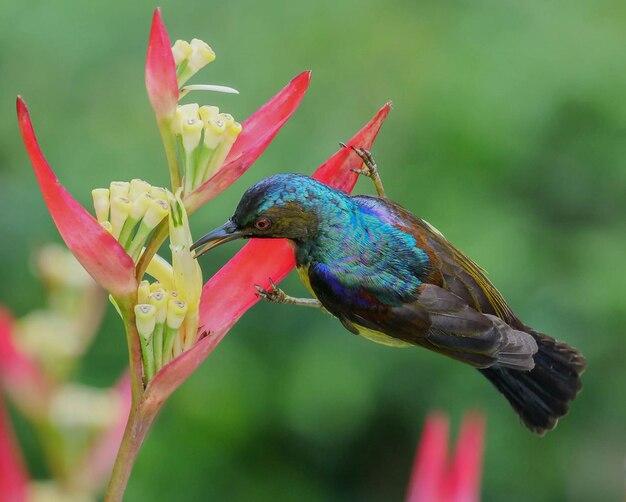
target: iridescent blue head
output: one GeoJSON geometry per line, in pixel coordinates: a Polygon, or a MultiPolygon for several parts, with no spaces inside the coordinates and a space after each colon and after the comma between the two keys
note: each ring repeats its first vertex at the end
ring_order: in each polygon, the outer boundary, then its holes
{"type": "Polygon", "coordinates": [[[198,256],[225,242],[242,238],[286,238],[296,242],[302,242],[317,236],[323,213],[330,211],[341,211],[342,206],[349,203],[350,199],[347,195],[331,188],[309,177],[297,174],[277,174],[261,180],[245,192],[234,214],[227,223],[198,240],[192,247],[198,256]]]}

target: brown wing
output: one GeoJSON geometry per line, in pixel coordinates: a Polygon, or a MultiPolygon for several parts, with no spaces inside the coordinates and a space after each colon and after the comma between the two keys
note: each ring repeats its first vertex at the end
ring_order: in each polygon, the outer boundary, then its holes
{"type": "Polygon", "coordinates": [[[361,328],[383,333],[408,343],[419,345],[479,368],[485,368],[497,363],[504,367],[521,370],[529,370],[534,366],[533,357],[537,350],[537,345],[532,336],[512,328],[498,317],[488,314],[483,314],[470,307],[463,299],[444,289],[432,284],[424,284],[419,287],[414,302],[392,307],[379,305],[374,308],[367,308],[360,306],[346,309],[340,298],[334,298],[326,284],[315,277],[312,282],[316,292],[330,311],[342,320],[343,324],[351,331],[356,332],[361,328]]]}
{"type": "Polygon", "coordinates": [[[515,315],[499,292],[486,276],[486,272],[447,240],[439,231],[423,219],[417,217],[394,202],[387,199],[365,196],[356,196],[359,200],[371,207],[381,206],[385,216],[392,225],[414,235],[417,241],[417,245],[426,251],[433,267],[428,277],[424,278],[425,282],[437,285],[453,293],[467,302],[469,306],[482,313],[494,315],[515,327],[524,326],[515,315]]]}

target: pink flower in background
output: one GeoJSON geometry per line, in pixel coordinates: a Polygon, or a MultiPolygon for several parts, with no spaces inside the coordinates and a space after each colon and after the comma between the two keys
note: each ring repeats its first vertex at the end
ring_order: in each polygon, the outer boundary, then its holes
{"type": "Polygon", "coordinates": [[[17,346],[14,339],[14,318],[8,310],[0,305],[0,387],[18,403],[23,411],[37,417],[43,416],[46,412],[52,389],[52,383],[39,366],[36,361],[17,346]]]}
{"type": "MultiPolygon", "coordinates": [[[[55,445],[59,447],[58,441],[63,435],[55,432],[57,425],[52,418],[53,401],[63,388],[63,383],[53,381],[39,364],[18,347],[14,339],[13,318],[7,310],[0,306],[0,388],[5,392],[0,392],[0,500],[10,502],[19,502],[27,500],[27,494],[31,481],[27,471],[4,404],[3,394],[7,395],[18,409],[33,423],[43,427],[44,432],[39,438],[45,441],[45,435],[52,433],[55,445]]],[[[120,407],[118,416],[108,427],[96,433],[94,440],[84,452],[84,456],[71,471],[72,486],[81,488],[81,493],[99,493],[108,477],[121,441],[131,401],[129,380],[126,374],[114,387],[112,391],[113,398],[111,402],[118,403],[120,407]]],[[[52,472],[59,466],[49,466],[52,472]]]]}
{"type": "Polygon", "coordinates": [[[22,502],[26,500],[28,477],[14,433],[10,423],[8,413],[4,406],[4,403],[0,395],[0,497],[3,501],[12,502],[22,502]]]}
{"type": "Polygon", "coordinates": [[[428,416],[425,422],[421,441],[416,455],[406,501],[411,502],[478,502],[480,498],[480,483],[484,442],[485,419],[483,415],[475,412],[464,416],[453,458],[448,461],[449,419],[441,413],[433,413],[428,416]]]}

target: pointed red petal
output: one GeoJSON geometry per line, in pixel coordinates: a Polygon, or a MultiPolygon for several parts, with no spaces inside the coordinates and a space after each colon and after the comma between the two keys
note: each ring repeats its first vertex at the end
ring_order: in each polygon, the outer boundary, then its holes
{"type": "Polygon", "coordinates": [[[158,410],[163,403],[197,368],[212,351],[232,326],[227,326],[218,331],[210,334],[199,341],[189,350],[185,352],[161,369],[148,386],[142,398],[143,406],[150,409],[158,410]]]}
{"type": "Polygon", "coordinates": [[[19,408],[31,415],[37,416],[46,412],[49,397],[51,393],[51,384],[44,375],[39,365],[16,346],[13,339],[13,319],[8,310],[0,307],[0,384],[11,397],[19,408]]]}
{"type": "Polygon", "coordinates": [[[48,209],[65,243],[83,266],[100,285],[114,296],[121,297],[136,293],[137,288],[134,263],[117,241],[107,232],[100,225],[69,193],[58,181],[39,148],[25,102],[18,96],[17,103],[17,111],[20,131],[48,209]]]}
{"type": "Polygon", "coordinates": [[[170,117],[174,114],[178,100],[179,90],[176,75],[176,67],[168,34],[162,21],[160,7],[154,11],[148,46],[145,71],[145,81],[149,99],[158,119],[170,117]]]}
{"type": "Polygon", "coordinates": [[[482,413],[474,412],[465,416],[462,423],[449,476],[445,485],[449,495],[446,500],[453,502],[478,502],[480,498],[481,474],[484,443],[485,418],[482,413]]]}
{"type": "Polygon", "coordinates": [[[0,492],[2,500],[17,502],[21,502],[26,500],[28,477],[15,436],[10,423],[8,414],[0,397],[0,492]]]}
{"type": "MultiPolygon", "coordinates": [[[[242,315],[258,301],[254,284],[269,288],[269,277],[279,283],[295,266],[293,251],[285,240],[252,240],[210,279],[204,286],[200,308],[200,331],[209,334],[191,349],[173,361],[159,372],[148,387],[147,392],[148,398],[160,402],[168,397],[197,367],[210,353],[242,315]]],[[[363,161],[350,149],[342,148],[317,169],[313,177],[342,190],[351,191],[358,176],[350,170],[360,167],[363,161]]],[[[390,104],[386,104],[347,144],[370,149],[373,142],[390,110],[390,104]]]]}
{"type": "Polygon", "coordinates": [[[449,426],[447,417],[439,413],[432,413],[427,417],[414,463],[406,501],[411,502],[441,502],[443,493],[443,483],[445,483],[449,426]]]}
{"type": "Polygon", "coordinates": [[[237,180],[256,160],[262,153],[298,107],[308,87],[310,80],[310,71],[305,71],[296,77],[275,96],[268,101],[244,122],[242,130],[225,161],[225,165],[210,179],[191,193],[185,200],[186,206],[191,213],[205,203],[220,193],[237,180]]]}

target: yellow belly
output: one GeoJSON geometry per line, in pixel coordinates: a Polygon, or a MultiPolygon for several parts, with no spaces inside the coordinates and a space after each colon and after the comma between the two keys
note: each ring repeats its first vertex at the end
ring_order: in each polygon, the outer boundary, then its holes
{"type": "Polygon", "coordinates": [[[381,332],[376,331],[368,329],[358,325],[356,325],[359,331],[359,335],[367,339],[377,343],[393,347],[405,347],[412,346],[412,344],[392,337],[381,332]]]}
{"type": "MultiPolygon", "coordinates": [[[[359,331],[359,335],[374,342],[385,345],[395,347],[407,347],[413,345],[411,344],[394,338],[381,332],[376,331],[357,325],[355,325],[359,331]]],[[[307,267],[297,267],[298,274],[302,282],[315,298],[317,297],[311,287],[307,267]]]]}
{"type": "Polygon", "coordinates": [[[308,267],[301,266],[297,266],[296,269],[300,278],[302,282],[315,298],[317,298],[317,297],[311,287],[309,278],[308,273],[308,267]]]}

